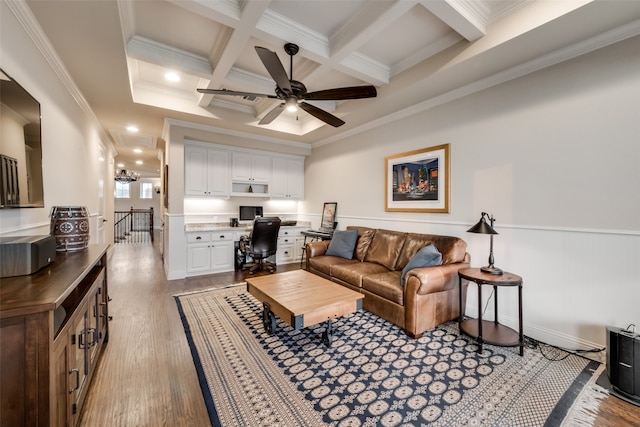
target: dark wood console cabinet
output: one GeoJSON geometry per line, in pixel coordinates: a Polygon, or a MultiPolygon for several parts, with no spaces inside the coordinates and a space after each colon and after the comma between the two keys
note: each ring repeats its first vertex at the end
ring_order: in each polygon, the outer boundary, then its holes
{"type": "Polygon", "coordinates": [[[0,426],[77,426],[88,388],[104,344],[108,339],[107,245],[90,245],[86,250],[58,253],[53,263],[32,275],[0,279],[0,426]]]}

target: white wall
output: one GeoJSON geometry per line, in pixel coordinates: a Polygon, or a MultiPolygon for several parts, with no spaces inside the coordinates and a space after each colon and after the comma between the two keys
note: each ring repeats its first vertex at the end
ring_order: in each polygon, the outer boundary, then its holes
{"type": "MultiPolygon", "coordinates": [[[[306,162],[306,200],[301,205],[302,216],[317,222],[318,207],[325,201],[337,201],[339,228],[352,224],[460,236],[468,242],[473,266],[487,265],[489,244],[487,236],[465,233],[484,210],[495,215],[498,234],[495,238],[496,265],[524,277],[524,317],[526,334],[553,344],[580,347],[602,346],[605,342],[605,326],[640,325],[640,137],[640,72],[640,37],[626,41],[379,128],[316,149],[306,162]],[[449,214],[384,212],[384,156],[446,143],[451,144],[451,201],[449,214]]],[[[516,292],[500,298],[500,316],[508,325],[517,325],[516,292]]],[[[467,310],[471,315],[477,312],[472,290],[467,310]]]]}
{"type": "MultiPolygon", "coordinates": [[[[85,106],[81,106],[71,94],[72,84],[64,79],[64,71],[46,39],[41,37],[42,31],[25,2],[0,2],[0,67],[41,103],[44,196],[45,208],[11,209],[0,210],[0,234],[11,235],[31,235],[48,234],[50,226],[49,212],[53,206],[86,206],[90,215],[95,218],[101,212],[99,194],[104,191],[108,194],[113,194],[113,180],[105,180],[103,171],[107,169],[99,159],[99,146],[101,142],[108,150],[106,162],[113,158],[111,144],[90,111],[85,106]],[[102,182],[106,183],[106,190],[102,188],[102,182]]],[[[107,198],[105,213],[113,212],[113,198],[107,198]]],[[[113,242],[113,230],[107,230],[105,240],[113,242]]],[[[98,241],[95,226],[90,231],[92,241],[98,241]]]]}

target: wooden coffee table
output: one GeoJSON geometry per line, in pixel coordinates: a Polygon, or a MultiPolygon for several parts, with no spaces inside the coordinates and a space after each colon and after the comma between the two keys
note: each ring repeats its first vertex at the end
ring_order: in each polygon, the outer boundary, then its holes
{"type": "Polygon", "coordinates": [[[275,315],[279,317],[295,329],[299,329],[327,321],[327,326],[322,335],[322,340],[325,345],[331,346],[333,340],[332,333],[332,320],[341,316],[352,313],[362,308],[363,295],[347,288],[304,270],[297,270],[287,272],[257,277],[247,278],[247,291],[257,299],[263,303],[263,325],[268,333],[273,334],[276,329],[275,315]]]}

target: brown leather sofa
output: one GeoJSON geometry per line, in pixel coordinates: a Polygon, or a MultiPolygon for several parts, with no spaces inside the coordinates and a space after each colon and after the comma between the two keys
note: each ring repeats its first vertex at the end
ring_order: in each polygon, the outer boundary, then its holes
{"type": "MultiPolygon", "coordinates": [[[[363,308],[403,328],[408,336],[419,339],[424,332],[448,321],[459,318],[458,269],[469,267],[470,257],[466,251],[467,245],[465,241],[456,237],[402,232],[364,227],[347,227],[348,230],[358,229],[358,237],[352,259],[324,255],[330,243],[326,241],[310,242],[306,247],[306,270],[364,294],[363,308]],[[432,243],[442,255],[442,265],[416,268],[407,272],[404,286],[400,284],[402,271],[416,252],[432,243]]],[[[466,280],[463,284],[463,307],[465,306],[467,285],[466,280]]]]}

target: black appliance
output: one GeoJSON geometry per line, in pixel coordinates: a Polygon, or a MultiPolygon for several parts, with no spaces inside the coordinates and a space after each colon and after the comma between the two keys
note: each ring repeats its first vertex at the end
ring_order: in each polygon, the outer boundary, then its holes
{"type": "Polygon", "coordinates": [[[608,376],[612,387],[612,394],[617,396],[635,405],[640,406],[640,335],[632,331],[614,327],[607,327],[607,349],[606,364],[608,376]]]}
{"type": "Polygon", "coordinates": [[[237,227],[239,226],[239,222],[238,218],[230,218],[230,226],[233,227],[237,227]]]}
{"type": "Polygon", "coordinates": [[[253,221],[257,217],[263,217],[263,208],[260,206],[239,206],[239,217],[240,221],[246,221],[248,220],[253,221]]]}

